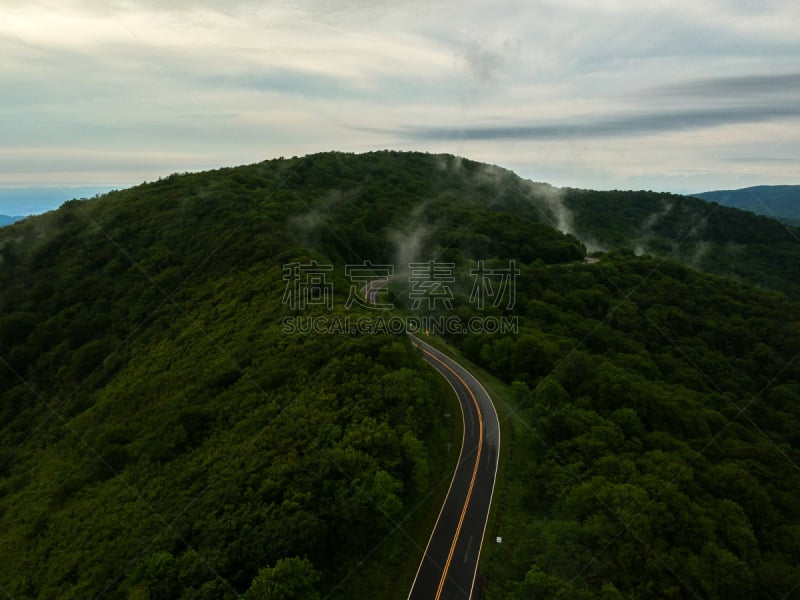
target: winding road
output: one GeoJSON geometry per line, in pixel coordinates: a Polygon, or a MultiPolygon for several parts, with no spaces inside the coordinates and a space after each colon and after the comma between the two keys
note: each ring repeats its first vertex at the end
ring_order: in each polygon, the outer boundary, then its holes
{"type": "Polygon", "coordinates": [[[444,600],[473,598],[479,558],[488,519],[495,483],[500,445],[500,432],[497,414],[488,394],[474,376],[453,360],[411,334],[412,343],[424,352],[424,357],[450,384],[456,393],[463,413],[464,427],[462,446],[457,466],[446,498],[423,556],[409,595],[409,600],[444,600]]]}
{"type": "MultiPolygon", "coordinates": [[[[496,410],[487,392],[470,372],[455,361],[413,335],[409,334],[413,344],[423,352],[425,358],[448,382],[454,390],[460,403],[464,421],[462,444],[458,462],[448,492],[416,574],[408,600],[461,600],[474,598],[478,563],[487,525],[497,472],[500,446],[500,428],[496,410]]],[[[379,305],[378,296],[388,282],[387,278],[364,285],[362,293],[369,304],[379,305]]]]}

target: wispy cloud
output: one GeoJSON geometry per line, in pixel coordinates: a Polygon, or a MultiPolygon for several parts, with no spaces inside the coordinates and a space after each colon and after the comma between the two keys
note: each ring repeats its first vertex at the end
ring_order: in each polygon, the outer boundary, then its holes
{"type": "Polygon", "coordinates": [[[800,73],[795,73],[749,75],[730,77],[711,77],[675,83],[657,87],[649,91],[649,95],[670,97],[681,96],[686,96],[712,98],[723,98],[729,101],[744,97],[748,98],[769,95],[793,94],[795,99],[800,91],[800,73]]]}
{"type": "Polygon", "coordinates": [[[408,127],[390,131],[391,133],[417,140],[573,140],[592,138],[638,136],[666,132],[686,132],[718,126],[743,123],[756,123],[775,119],[800,117],[800,104],[793,104],[733,107],[724,107],[709,109],[662,111],[630,115],[580,116],[555,122],[540,123],[520,122],[497,126],[455,127],[408,127]]]}
{"type": "Polygon", "coordinates": [[[60,2],[0,0],[0,86],[4,92],[0,114],[0,154],[12,158],[0,166],[0,185],[34,185],[68,177],[70,183],[134,183],[170,172],[252,162],[271,156],[301,154],[334,148],[352,152],[386,147],[456,153],[512,168],[526,176],[560,185],[595,187],[656,187],[675,191],[709,188],[724,180],[727,184],[793,183],[796,164],[778,158],[800,155],[797,98],[800,91],[800,40],[796,33],[800,3],[673,0],[638,3],[561,0],[483,2],[320,0],[266,3],[255,0],[64,0],[60,2]],[[744,170],[733,156],[758,158],[744,170]]]}

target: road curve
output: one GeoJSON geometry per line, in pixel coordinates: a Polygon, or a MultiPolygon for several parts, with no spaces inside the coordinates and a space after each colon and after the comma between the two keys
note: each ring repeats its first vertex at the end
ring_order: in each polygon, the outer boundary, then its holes
{"type": "Polygon", "coordinates": [[[488,394],[475,377],[453,360],[411,334],[413,343],[423,351],[425,359],[445,377],[457,394],[464,418],[464,434],[458,463],[446,498],[423,556],[409,595],[409,600],[460,600],[473,598],[479,557],[486,528],[496,477],[500,444],[500,432],[497,414],[488,394]]]}

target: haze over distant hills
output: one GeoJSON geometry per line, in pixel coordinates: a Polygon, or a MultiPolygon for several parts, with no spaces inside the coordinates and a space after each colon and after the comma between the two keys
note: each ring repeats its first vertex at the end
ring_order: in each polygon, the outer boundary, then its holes
{"type": "Polygon", "coordinates": [[[24,216],[18,216],[0,215],[0,227],[4,226],[25,218],[24,216]]]}
{"type": "Polygon", "coordinates": [[[3,216],[12,215],[30,215],[43,213],[57,208],[63,203],[69,200],[79,198],[90,198],[120,186],[109,186],[90,185],[85,186],[68,186],[48,187],[42,186],[20,187],[0,187],[0,224],[9,224],[2,221],[3,216]]]}
{"type": "Polygon", "coordinates": [[[692,196],[723,205],[748,211],[778,219],[792,225],[800,225],[800,185],[763,185],[731,190],[721,190],[692,194],[692,196]]]}

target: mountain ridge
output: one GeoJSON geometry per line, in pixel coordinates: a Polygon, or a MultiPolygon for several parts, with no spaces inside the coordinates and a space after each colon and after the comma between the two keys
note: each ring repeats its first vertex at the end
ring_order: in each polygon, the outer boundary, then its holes
{"type": "Polygon", "coordinates": [[[26,218],[25,216],[20,216],[0,215],[0,227],[4,226],[9,225],[15,222],[26,218]]]}
{"type": "Polygon", "coordinates": [[[774,218],[794,226],[800,226],[800,185],[760,185],[728,190],[719,190],[697,193],[690,195],[709,201],[774,218]]]}
{"type": "Polygon", "coordinates": [[[370,335],[342,330],[286,334],[285,319],[374,319],[375,311],[351,301],[363,282],[348,276],[347,266],[396,266],[387,295],[394,316],[443,316],[465,324],[513,318],[515,332],[444,333],[446,341],[494,378],[508,442],[497,487],[498,509],[486,533],[505,542],[486,547],[485,584],[496,597],[653,597],[661,589],[673,597],[784,597],[799,582],[800,510],[796,497],[800,441],[800,307],[795,280],[798,246],[786,228],[770,219],[672,194],[561,189],[519,178],[508,170],[448,155],[385,151],[363,154],[326,153],[181,175],[65,205],[0,230],[0,546],[0,579],[15,598],[62,597],[258,598],[257,590],[293,580],[311,597],[405,598],[428,535],[419,507],[447,482],[460,432],[447,388],[425,366],[402,332],[370,335]],[[451,269],[436,283],[445,300],[413,307],[425,287],[411,264],[451,269]],[[476,306],[475,291],[505,296],[476,306]],[[292,305],[295,292],[315,292],[292,305]],[[648,551],[655,560],[630,562],[648,551]]]}

